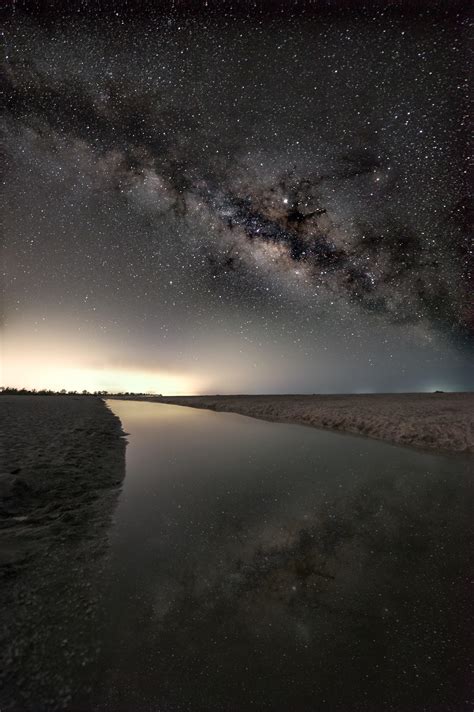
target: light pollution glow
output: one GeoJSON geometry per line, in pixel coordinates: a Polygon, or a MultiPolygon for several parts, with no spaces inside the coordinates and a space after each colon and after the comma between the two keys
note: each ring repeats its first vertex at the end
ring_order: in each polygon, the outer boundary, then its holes
{"type": "Polygon", "coordinates": [[[51,314],[45,321],[35,313],[7,322],[1,333],[0,386],[42,390],[130,392],[170,395],[297,393],[349,393],[431,391],[437,390],[450,391],[462,390],[462,380],[454,381],[450,368],[435,381],[430,374],[423,374],[416,351],[406,356],[403,366],[408,373],[415,371],[394,388],[391,383],[400,376],[402,365],[394,360],[387,365],[385,379],[375,384],[366,379],[364,362],[353,352],[336,360],[329,355],[315,354],[309,368],[302,355],[288,345],[263,354],[257,343],[243,343],[237,338],[224,340],[211,332],[204,333],[177,348],[175,343],[164,341],[151,328],[146,335],[146,348],[142,348],[144,335],[138,330],[121,330],[101,332],[71,316],[69,321],[51,314]],[[287,353],[291,353],[291,368],[288,367],[287,353]]]}
{"type": "Polygon", "coordinates": [[[28,344],[21,339],[8,339],[2,334],[1,385],[18,388],[37,389],[88,391],[128,392],[185,395],[198,393],[201,385],[198,380],[190,375],[163,369],[140,369],[131,367],[111,366],[107,359],[100,357],[95,349],[89,349],[71,344],[69,348],[55,340],[47,339],[28,344]]]}

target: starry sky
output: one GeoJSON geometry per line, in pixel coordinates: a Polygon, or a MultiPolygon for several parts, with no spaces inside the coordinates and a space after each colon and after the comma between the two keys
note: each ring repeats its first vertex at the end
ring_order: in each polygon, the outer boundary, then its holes
{"type": "Polygon", "coordinates": [[[5,244],[2,253],[5,287],[3,297],[3,385],[76,389],[136,390],[163,393],[287,393],[469,390],[473,388],[474,318],[471,241],[467,213],[467,9],[457,0],[350,2],[346,0],[142,2],[17,2],[4,3],[2,83],[7,101],[2,118],[5,244]]]}

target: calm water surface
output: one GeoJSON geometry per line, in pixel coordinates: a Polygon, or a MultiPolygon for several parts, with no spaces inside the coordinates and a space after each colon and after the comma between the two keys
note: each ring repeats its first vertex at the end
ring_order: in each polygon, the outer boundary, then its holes
{"type": "Polygon", "coordinates": [[[265,422],[235,415],[153,403],[108,401],[128,433],[126,477],[111,535],[109,583],[105,588],[107,613],[102,653],[93,699],[96,710],[208,710],[239,711],[252,710],[454,710],[472,709],[468,694],[469,618],[468,578],[472,503],[471,458],[434,455],[358,438],[297,426],[265,422]]]}

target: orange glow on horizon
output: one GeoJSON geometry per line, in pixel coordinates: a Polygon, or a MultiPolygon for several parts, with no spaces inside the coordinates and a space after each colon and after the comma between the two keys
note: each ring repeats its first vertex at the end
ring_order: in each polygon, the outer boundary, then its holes
{"type": "Polygon", "coordinates": [[[202,380],[185,373],[163,368],[137,368],[132,365],[111,365],[108,358],[102,357],[92,348],[87,353],[83,346],[71,344],[68,348],[54,340],[30,341],[26,339],[4,339],[2,351],[1,386],[19,388],[82,391],[134,392],[170,395],[192,395],[197,393],[203,385],[202,380]]]}

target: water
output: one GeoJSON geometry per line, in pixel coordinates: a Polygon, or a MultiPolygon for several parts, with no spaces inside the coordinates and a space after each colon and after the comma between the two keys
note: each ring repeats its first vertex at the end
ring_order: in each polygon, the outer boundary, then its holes
{"type": "Polygon", "coordinates": [[[251,710],[456,710],[469,709],[467,672],[469,616],[468,580],[472,502],[471,458],[443,456],[409,450],[374,441],[291,425],[270,423],[234,415],[153,403],[109,401],[129,435],[125,481],[110,538],[111,557],[104,597],[106,616],[102,655],[92,699],[97,710],[215,710],[236,711],[251,710]]]}

